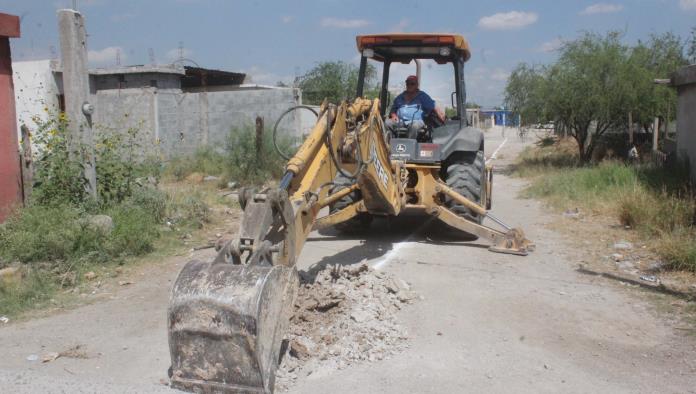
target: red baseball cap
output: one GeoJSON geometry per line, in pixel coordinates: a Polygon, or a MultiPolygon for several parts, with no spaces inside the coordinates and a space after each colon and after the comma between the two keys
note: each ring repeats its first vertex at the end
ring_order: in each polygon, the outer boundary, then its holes
{"type": "Polygon", "coordinates": [[[413,81],[418,82],[418,79],[416,75],[411,75],[406,78],[406,82],[413,81]]]}

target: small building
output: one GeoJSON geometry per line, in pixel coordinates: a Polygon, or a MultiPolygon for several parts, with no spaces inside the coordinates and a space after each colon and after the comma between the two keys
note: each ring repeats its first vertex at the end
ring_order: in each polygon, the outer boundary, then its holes
{"type": "Polygon", "coordinates": [[[16,207],[21,205],[23,201],[22,187],[23,183],[19,153],[18,138],[14,129],[15,121],[15,107],[10,43],[9,38],[16,38],[20,36],[20,20],[18,16],[0,13],[0,224],[8,217],[16,207]]]}
{"type": "Polygon", "coordinates": [[[480,112],[480,117],[484,119],[490,118],[491,126],[500,126],[515,127],[519,126],[519,116],[511,111],[507,110],[484,110],[480,112]]]}
{"type": "MultiPolygon", "coordinates": [[[[136,128],[143,139],[141,145],[144,150],[149,146],[165,157],[193,154],[200,146],[224,147],[229,133],[235,128],[252,127],[257,116],[263,117],[267,126],[271,126],[286,109],[301,103],[300,89],[249,84],[246,74],[226,71],[170,64],[166,65],[140,65],[90,69],[90,101],[95,107],[93,118],[95,133],[110,131],[123,131],[136,128]]],[[[64,104],[61,67],[58,61],[52,60],[14,62],[14,79],[16,87],[17,129],[24,123],[32,129],[38,127],[34,120],[37,116],[44,121],[50,116],[64,110],[64,104]]],[[[289,133],[300,133],[302,122],[299,115],[292,114],[282,123],[289,133]]]]}
{"type": "Polygon", "coordinates": [[[696,182],[696,64],[681,68],[672,75],[671,84],[676,87],[678,96],[677,111],[677,126],[676,149],[679,158],[689,161],[690,167],[691,178],[696,182]]]}

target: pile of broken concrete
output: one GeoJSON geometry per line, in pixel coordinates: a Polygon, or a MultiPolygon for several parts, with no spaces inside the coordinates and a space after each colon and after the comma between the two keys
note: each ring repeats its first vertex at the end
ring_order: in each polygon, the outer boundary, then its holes
{"type": "Polygon", "coordinates": [[[398,323],[396,314],[402,307],[418,298],[406,282],[387,273],[375,270],[364,263],[350,266],[330,266],[317,273],[316,278],[303,278],[298,294],[294,312],[287,337],[287,346],[277,373],[276,388],[282,391],[298,378],[314,374],[326,374],[358,362],[370,362],[386,359],[406,348],[408,336],[406,329],[398,323]]]}

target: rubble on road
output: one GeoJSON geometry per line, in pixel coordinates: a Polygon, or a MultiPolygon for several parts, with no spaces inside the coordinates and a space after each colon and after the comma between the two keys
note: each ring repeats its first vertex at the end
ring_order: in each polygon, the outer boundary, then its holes
{"type": "Polygon", "coordinates": [[[299,290],[287,337],[287,346],[277,373],[276,388],[281,392],[299,377],[320,373],[325,374],[337,369],[342,369],[356,362],[369,362],[386,359],[406,348],[408,336],[406,329],[397,322],[396,312],[417,298],[408,283],[387,273],[375,270],[363,262],[359,265],[345,266],[330,266],[319,272],[314,280],[303,280],[299,290]]]}
{"type": "Polygon", "coordinates": [[[620,240],[622,241],[617,242],[613,245],[614,249],[621,250],[628,250],[633,249],[633,244],[627,241],[624,240],[620,240]]]}

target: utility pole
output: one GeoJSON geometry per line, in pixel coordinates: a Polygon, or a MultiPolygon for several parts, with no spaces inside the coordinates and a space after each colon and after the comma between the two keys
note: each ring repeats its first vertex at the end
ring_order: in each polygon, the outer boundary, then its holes
{"type": "Polygon", "coordinates": [[[63,9],[58,11],[62,67],[62,75],[65,100],[65,109],[71,141],[70,148],[74,159],[84,159],[83,167],[84,175],[87,181],[86,190],[93,199],[97,199],[96,175],[92,121],[93,106],[89,101],[90,90],[88,69],[85,25],[83,16],[77,11],[70,9],[63,9]],[[84,150],[84,155],[79,154],[84,150]]]}

